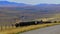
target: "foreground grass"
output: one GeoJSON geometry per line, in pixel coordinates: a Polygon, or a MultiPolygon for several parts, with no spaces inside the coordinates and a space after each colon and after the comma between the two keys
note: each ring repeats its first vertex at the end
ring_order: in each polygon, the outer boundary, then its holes
{"type": "Polygon", "coordinates": [[[23,27],[21,27],[10,29],[2,31],[0,31],[0,34],[16,34],[28,31],[40,28],[51,26],[60,24],[60,23],[51,23],[49,24],[42,24],[34,25],[23,27]]]}

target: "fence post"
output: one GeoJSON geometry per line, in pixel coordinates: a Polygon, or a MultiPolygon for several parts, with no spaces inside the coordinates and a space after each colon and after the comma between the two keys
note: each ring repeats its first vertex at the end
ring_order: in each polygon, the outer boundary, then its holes
{"type": "Polygon", "coordinates": [[[1,32],[2,30],[2,24],[1,26],[1,32]]]}

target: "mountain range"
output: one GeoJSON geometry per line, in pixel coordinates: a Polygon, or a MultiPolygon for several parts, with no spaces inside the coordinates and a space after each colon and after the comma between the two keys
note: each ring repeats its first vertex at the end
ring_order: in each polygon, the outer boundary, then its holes
{"type": "Polygon", "coordinates": [[[0,6],[4,6],[2,7],[6,6],[4,7],[11,6],[16,7],[20,6],[18,7],[23,6],[23,7],[26,6],[39,6],[37,7],[41,6],[39,7],[48,6],[60,6],[60,4],[43,4],[45,3],[33,5],[29,4],[21,3],[12,2],[6,1],[0,1],[0,6]]]}
{"type": "Polygon", "coordinates": [[[13,2],[5,1],[0,1],[0,6],[28,6],[28,4],[20,3],[13,2]]]}

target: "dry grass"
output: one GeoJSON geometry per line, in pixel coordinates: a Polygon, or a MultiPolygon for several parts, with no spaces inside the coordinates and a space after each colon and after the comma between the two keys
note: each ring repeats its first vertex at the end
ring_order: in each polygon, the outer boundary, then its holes
{"type": "Polygon", "coordinates": [[[58,23],[53,23],[49,24],[42,24],[34,25],[23,27],[21,27],[10,29],[2,31],[0,31],[0,34],[15,34],[19,32],[22,33],[23,32],[32,30],[45,27],[55,25],[60,24],[58,23]]]}

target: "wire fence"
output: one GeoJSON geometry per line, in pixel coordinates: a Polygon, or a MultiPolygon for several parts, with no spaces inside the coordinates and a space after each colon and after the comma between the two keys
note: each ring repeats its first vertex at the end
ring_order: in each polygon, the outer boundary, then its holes
{"type": "Polygon", "coordinates": [[[9,25],[11,26],[5,25],[4,26],[0,26],[0,31],[11,29],[16,28],[15,25],[9,25]]]}

